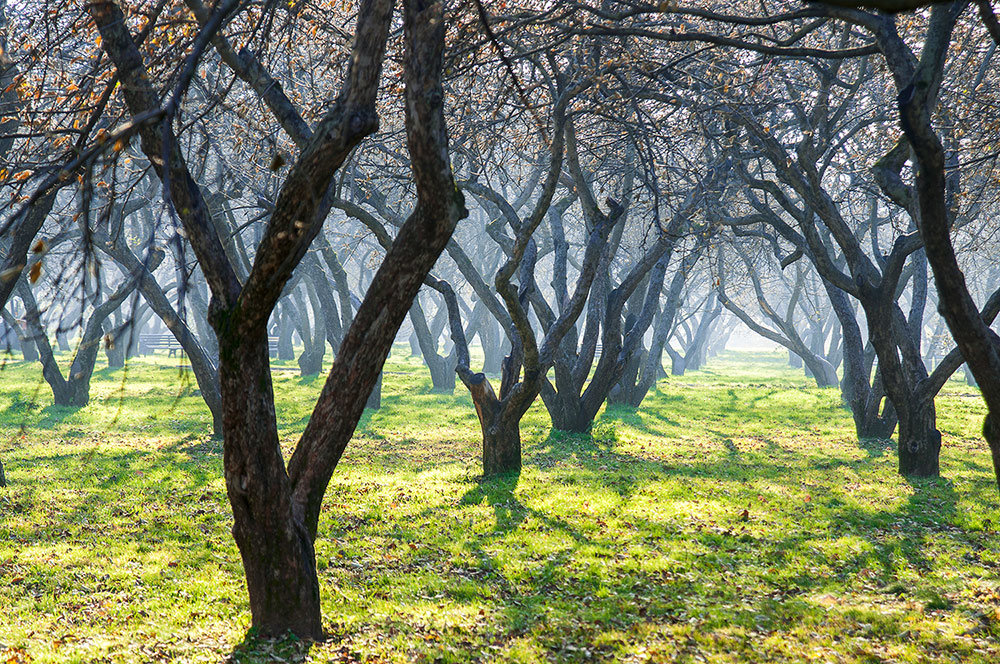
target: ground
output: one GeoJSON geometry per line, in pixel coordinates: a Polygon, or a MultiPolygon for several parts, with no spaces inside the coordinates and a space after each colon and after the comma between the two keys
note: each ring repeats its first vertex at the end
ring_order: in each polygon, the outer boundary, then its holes
{"type": "MultiPolygon", "coordinates": [[[[249,613],[221,472],[220,443],[209,436],[207,412],[174,358],[137,359],[127,371],[96,373],[90,405],[82,409],[54,408],[37,366],[8,360],[0,374],[0,452],[11,486],[0,491],[0,662],[411,662],[667,662],[996,662],[1000,656],[1000,560],[994,523],[1000,506],[985,445],[977,435],[984,409],[974,390],[954,380],[939,400],[939,425],[943,432],[942,479],[910,482],[896,475],[892,442],[858,443],[836,389],[818,390],[776,354],[726,354],[701,371],[662,380],[640,409],[604,411],[590,436],[554,433],[540,403],[523,420],[524,468],[520,475],[480,481],[478,422],[461,384],[453,395],[432,394],[426,371],[400,346],[387,364],[382,410],[366,414],[327,492],[317,545],[327,642],[307,647],[292,640],[260,641],[248,633],[249,613]]],[[[280,424],[287,452],[302,429],[323,380],[275,370],[280,424]]]]}

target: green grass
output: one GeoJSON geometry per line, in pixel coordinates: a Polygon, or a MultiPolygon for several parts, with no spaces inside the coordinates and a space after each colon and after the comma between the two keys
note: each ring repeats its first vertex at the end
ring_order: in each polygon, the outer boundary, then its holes
{"type": "MultiPolygon", "coordinates": [[[[1000,658],[1000,553],[994,532],[998,502],[987,450],[977,436],[984,408],[973,389],[952,381],[937,405],[944,443],[941,480],[908,482],[895,473],[896,455],[890,442],[858,443],[836,390],[818,390],[776,354],[726,354],[701,371],[662,381],[640,409],[604,411],[590,436],[553,433],[540,403],[523,419],[524,468],[520,475],[480,481],[478,424],[467,394],[433,395],[426,371],[400,347],[387,365],[383,409],[366,415],[327,492],[317,549],[328,641],[308,648],[291,640],[268,642],[248,636],[249,615],[221,472],[221,446],[207,435],[210,419],[173,359],[139,360],[125,373],[97,372],[89,407],[56,409],[36,366],[10,361],[0,373],[0,453],[12,486],[0,491],[0,662],[300,661],[377,662],[687,661],[992,662],[1000,658]]],[[[293,371],[274,372],[282,437],[289,450],[308,417],[323,378],[302,379],[293,371]]]]}

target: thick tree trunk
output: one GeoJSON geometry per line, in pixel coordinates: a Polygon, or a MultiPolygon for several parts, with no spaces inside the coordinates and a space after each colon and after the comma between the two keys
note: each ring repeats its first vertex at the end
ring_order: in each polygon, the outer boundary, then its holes
{"type": "Polygon", "coordinates": [[[321,343],[314,343],[308,345],[299,356],[298,361],[301,376],[306,376],[315,375],[321,372],[325,353],[325,344],[321,343]]]}
{"type": "MultiPolygon", "coordinates": [[[[303,148],[281,190],[246,282],[239,281],[208,215],[203,195],[190,173],[175,139],[168,159],[154,165],[160,178],[171,177],[170,195],[213,292],[210,321],[219,339],[226,487],[234,515],[234,533],[246,571],[254,627],[263,635],[278,636],[290,630],[303,639],[322,638],[318,587],[312,542],[317,532],[321,503],[328,481],[361,416],[363,406],[419,285],[447,243],[463,208],[450,173],[440,80],[444,25],[440,2],[422,9],[406,4],[406,128],[418,200],[416,211],[401,228],[348,332],[312,415],[286,471],[279,445],[268,357],[267,323],[292,273],[320,229],[330,207],[324,201],[334,173],[360,141],[377,128],[376,99],[392,7],[389,0],[359,3],[357,30],[343,90],[310,139],[300,117],[286,123],[303,148]]],[[[115,62],[132,116],[148,111],[158,102],[120,8],[113,2],[87,5],[102,35],[102,47],[115,62]]],[[[169,128],[145,126],[140,130],[143,151],[156,163],[169,128]]],[[[278,86],[269,86],[268,103],[286,102],[278,86]]]]}
{"type": "Polygon", "coordinates": [[[893,404],[886,396],[881,375],[876,371],[875,379],[869,388],[866,380],[864,386],[865,390],[864,394],[856,408],[851,408],[859,440],[882,439],[886,440],[892,437],[897,423],[897,415],[893,404]]]}
{"type": "Polygon", "coordinates": [[[595,413],[593,414],[584,411],[582,399],[568,394],[558,393],[554,390],[546,390],[542,392],[554,429],[574,433],[585,433],[590,431],[595,413]]]}
{"type": "Polygon", "coordinates": [[[803,368],[803,362],[801,357],[792,351],[788,351],[788,363],[789,367],[797,369],[803,368]]]}
{"type": "Polygon", "coordinates": [[[484,476],[491,476],[519,471],[521,467],[521,447],[519,423],[508,418],[498,418],[495,424],[484,432],[483,445],[483,460],[484,476]]]}
{"type": "Polygon", "coordinates": [[[483,468],[484,476],[488,476],[519,471],[521,467],[521,445],[519,427],[519,417],[511,417],[504,412],[489,381],[483,373],[466,375],[463,382],[469,390],[481,425],[483,440],[483,468]]]}
{"type": "Polygon", "coordinates": [[[936,426],[936,414],[932,396],[929,400],[916,399],[910,404],[905,413],[900,413],[898,440],[898,467],[900,475],[922,477],[937,477],[939,473],[939,457],[941,446],[941,435],[936,426]]]}
{"type": "Polygon", "coordinates": [[[837,387],[840,382],[834,367],[821,356],[815,354],[807,358],[803,358],[805,364],[808,369],[806,373],[815,380],[818,387],[822,388],[833,387],[837,387]]]}
{"type": "Polygon", "coordinates": [[[37,347],[35,343],[32,339],[24,339],[21,344],[22,360],[28,362],[39,361],[40,355],[37,347]]]}
{"type": "Polygon", "coordinates": [[[224,462],[227,491],[234,516],[233,535],[241,554],[246,576],[253,623],[263,634],[279,635],[292,630],[299,638],[319,640],[322,636],[319,590],[312,539],[301,514],[293,510],[292,492],[279,444],[275,416],[266,331],[225,331],[220,332],[220,378],[225,436],[224,462]]]}
{"type": "Polygon", "coordinates": [[[622,376],[609,393],[607,399],[608,405],[622,405],[633,406],[639,375],[640,368],[646,357],[647,353],[644,349],[640,348],[631,355],[626,363],[622,376]]]}

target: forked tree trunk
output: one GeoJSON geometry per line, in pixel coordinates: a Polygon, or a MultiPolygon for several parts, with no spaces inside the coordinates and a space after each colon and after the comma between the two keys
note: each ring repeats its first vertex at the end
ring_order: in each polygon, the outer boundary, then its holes
{"type": "Polygon", "coordinates": [[[495,393],[489,381],[483,373],[477,373],[465,378],[463,382],[469,390],[481,425],[483,440],[483,466],[484,476],[520,471],[521,467],[521,445],[519,427],[519,418],[505,417],[495,393]]]}
{"type": "Polygon", "coordinates": [[[686,369],[685,357],[678,353],[671,348],[667,351],[671,359],[671,375],[676,376],[683,376],[686,369]]]}
{"type": "MultiPolygon", "coordinates": [[[[450,355],[441,356],[438,352],[438,347],[441,332],[434,329],[439,323],[435,320],[433,326],[428,326],[424,312],[418,298],[414,303],[409,314],[422,356],[431,376],[432,384],[432,392],[450,394],[454,392],[456,377],[454,356],[450,355]]],[[[441,317],[440,310],[434,319],[441,317]]]]}
{"type": "Polygon", "coordinates": [[[233,535],[241,554],[246,577],[253,624],[264,634],[279,635],[290,629],[301,638],[319,639],[322,635],[319,589],[312,538],[301,514],[293,510],[291,488],[278,441],[266,331],[237,332],[220,330],[220,386],[222,394],[223,424],[226,433],[224,462],[227,491],[234,516],[233,535]],[[260,444],[263,437],[270,442],[266,445],[260,444]]]}
{"type": "MultiPolygon", "coordinates": [[[[442,4],[405,3],[406,132],[417,193],[417,207],[400,229],[346,335],[309,422],[286,469],[279,445],[268,357],[266,324],[293,270],[319,230],[329,208],[323,199],[335,172],[359,142],[377,128],[376,98],[392,9],[390,0],[359,3],[357,28],[344,88],[310,140],[299,129],[292,132],[303,148],[280,193],[246,283],[240,283],[212,227],[204,200],[174,139],[169,161],[155,162],[169,128],[141,126],[142,145],[162,180],[168,173],[177,186],[169,188],[173,202],[213,291],[211,323],[219,339],[226,487],[234,515],[234,533],[246,571],[254,627],[266,636],[279,636],[290,630],[303,640],[323,637],[313,548],[325,489],[362,413],[365,402],[418,288],[446,245],[465,209],[451,174],[442,104],[444,96],[440,79],[445,28],[442,4]]],[[[102,34],[102,47],[115,63],[132,117],[150,110],[157,100],[121,10],[115,3],[94,3],[86,7],[102,34]]],[[[307,126],[299,116],[289,126],[307,126]]],[[[199,22],[213,18],[205,9],[199,22]]],[[[287,97],[277,100],[288,110],[287,97]]]]}
{"type": "Polygon", "coordinates": [[[556,430],[574,433],[585,433],[590,430],[593,422],[593,415],[585,412],[582,406],[582,399],[573,397],[569,395],[559,395],[554,392],[545,400],[547,409],[550,414],[553,426],[556,430]]]}
{"type": "Polygon", "coordinates": [[[635,400],[640,367],[644,363],[647,353],[641,346],[630,356],[620,379],[610,391],[607,399],[608,405],[620,405],[631,406],[635,400]]]}
{"type": "Polygon", "coordinates": [[[301,376],[306,376],[315,375],[321,372],[325,353],[325,345],[321,343],[314,343],[308,345],[299,356],[298,361],[301,376]]]}

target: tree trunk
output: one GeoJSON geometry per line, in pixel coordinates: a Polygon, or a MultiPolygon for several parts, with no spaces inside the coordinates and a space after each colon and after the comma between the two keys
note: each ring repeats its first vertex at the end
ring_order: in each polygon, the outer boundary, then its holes
{"type": "Polygon", "coordinates": [[[321,343],[311,343],[303,350],[298,359],[298,364],[300,368],[300,375],[303,376],[315,375],[321,372],[325,353],[325,344],[321,343]]]}
{"type": "Polygon", "coordinates": [[[640,368],[646,358],[647,352],[641,347],[629,357],[622,375],[618,382],[611,390],[608,395],[607,401],[609,405],[622,405],[633,406],[639,375],[640,368]]]}
{"type": "Polygon", "coordinates": [[[905,413],[900,413],[898,443],[899,473],[904,476],[935,477],[939,476],[939,457],[941,446],[941,434],[936,428],[936,415],[932,397],[930,400],[916,399],[910,404],[905,413]]]}
{"type": "Polygon", "coordinates": [[[241,554],[246,576],[253,623],[262,634],[279,635],[292,630],[299,638],[318,640],[323,636],[313,541],[301,515],[292,510],[291,488],[279,445],[275,416],[266,330],[254,332],[224,331],[220,334],[220,378],[225,436],[224,462],[227,491],[234,516],[233,535],[241,554]],[[262,438],[270,442],[261,445],[262,438]]]}
{"type": "Polygon", "coordinates": [[[105,335],[103,343],[109,370],[115,370],[122,369],[125,365],[125,353],[127,342],[127,329],[120,325],[115,325],[109,321],[104,324],[105,335]]]}
{"type": "Polygon", "coordinates": [[[484,476],[488,476],[519,471],[521,467],[521,446],[519,426],[519,417],[506,416],[489,381],[483,373],[467,375],[463,380],[472,397],[481,426],[483,441],[483,468],[484,476]]]}
{"type": "Polygon", "coordinates": [[[580,397],[575,397],[567,393],[558,393],[554,390],[543,389],[542,394],[554,429],[574,433],[587,433],[591,428],[594,416],[584,412],[583,401],[580,397]]]}
{"type": "Polygon", "coordinates": [[[671,358],[671,375],[676,376],[683,376],[686,370],[685,357],[671,349],[668,352],[671,358]]]}
{"type": "Polygon", "coordinates": [[[30,362],[39,361],[40,355],[37,347],[33,339],[27,337],[21,339],[20,345],[23,361],[30,362]]]}
{"type": "Polygon", "coordinates": [[[284,303],[283,304],[281,311],[278,339],[278,359],[284,361],[295,359],[293,340],[294,323],[284,303]]]}
{"type": "Polygon", "coordinates": [[[303,350],[298,359],[301,376],[315,375],[321,372],[325,352],[327,332],[322,310],[314,288],[310,282],[306,281],[304,287],[306,298],[296,297],[300,314],[300,325],[299,330],[303,340],[303,350]],[[309,313],[311,309],[313,319],[311,325],[309,319],[309,313]]]}
{"type": "Polygon", "coordinates": [[[519,423],[508,418],[498,418],[496,423],[484,432],[483,445],[483,462],[484,476],[490,476],[507,473],[516,472],[521,469],[521,447],[519,423]]]}
{"type": "Polygon", "coordinates": [[[409,314],[422,356],[431,376],[433,392],[450,394],[454,392],[456,376],[455,371],[455,359],[451,356],[443,356],[438,353],[439,340],[442,330],[438,328],[437,319],[442,318],[441,314],[444,307],[441,307],[435,316],[435,320],[432,326],[428,326],[423,310],[418,297],[414,302],[409,314]]]}
{"type": "Polygon", "coordinates": [[[380,372],[376,382],[369,396],[365,406],[366,409],[378,410],[381,406],[381,393],[383,377],[383,373],[380,372]]]}
{"type": "Polygon", "coordinates": [[[797,369],[803,368],[803,362],[801,357],[790,350],[788,353],[788,363],[789,367],[797,369]]]}

